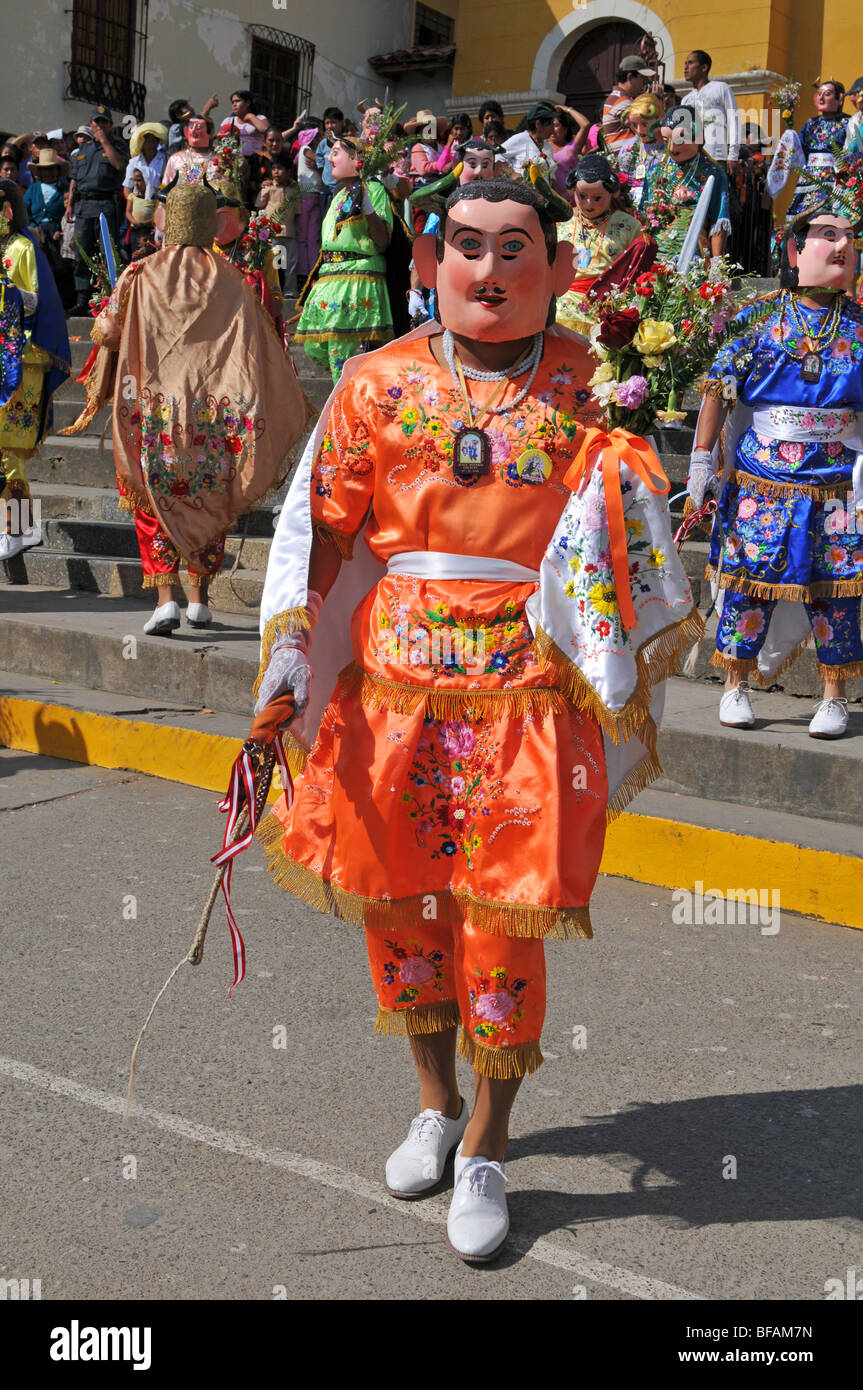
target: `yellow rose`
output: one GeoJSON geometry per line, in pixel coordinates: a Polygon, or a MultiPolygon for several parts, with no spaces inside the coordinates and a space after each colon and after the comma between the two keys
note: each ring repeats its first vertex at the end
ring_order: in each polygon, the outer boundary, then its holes
{"type": "Polygon", "coordinates": [[[653,369],[662,367],[664,359],[660,356],[654,356],[645,354],[643,357],[643,365],[649,369],[653,369]]]}
{"type": "Polygon", "coordinates": [[[616,374],[612,365],[608,362],[603,362],[597,367],[593,376],[588,384],[591,386],[606,382],[612,381],[616,379],[616,374]]]}
{"type": "Polygon", "coordinates": [[[633,346],[640,354],[654,356],[667,352],[677,342],[674,330],[674,325],[668,322],[651,319],[644,319],[640,323],[633,340],[633,346]]]}
{"type": "Polygon", "coordinates": [[[678,423],[686,419],[686,412],[674,411],[672,410],[656,411],[658,419],[667,424],[678,423]]]}

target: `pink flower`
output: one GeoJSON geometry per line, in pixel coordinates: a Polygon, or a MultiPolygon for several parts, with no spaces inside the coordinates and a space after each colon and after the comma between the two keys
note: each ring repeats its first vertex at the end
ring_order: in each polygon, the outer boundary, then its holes
{"type": "Polygon", "coordinates": [[[817,423],[814,415],[810,412],[809,412],[800,418],[800,424],[803,429],[815,429],[817,423]]]}
{"type": "Polygon", "coordinates": [[[595,531],[601,530],[607,525],[607,517],[603,497],[597,494],[593,494],[587,500],[584,512],[583,523],[586,530],[595,531]]]}
{"type": "Polygon", "coordinates": [[[805,450],[803,443],[798,441],[781,441],[778,446],[777,451],[780,458],[789,463],[798,463],[803,459],[805,450]]]}
{"type": "Polygon", "coordinates": [[[827,558],[831,565],[835,567],[844,564],[846,557],[844,547],[834,545],[829,548],[827,552],[827,558]]]}
{"type": "Polygon", "coordinates": [[[468,755],[473,749],[475,745],[475,736],[471,727],[462,721],[446,721],[441,725],[440,740],[443,748],[448,757],[454,760],[468,755]]]}
{"type": "Polygon", "coordinates": [[[453,794],[460,797],[464,792],[466,787],[466,782],[464,778],[460,776],[456,776],[451,779],[450,787],[453,794]]]}
{"type": "Polygon", "coordinates": [[[757,560],[759,557],[759,549],[757,545],[749,541],[744,548],[744,552],[747,558],[751,560],[757,560]]]}
{"type": "Polygon", "coordinates": [[[745,520],[751,519],[756,513],[758,509],[756,501],[751,498],[745,498],[739,503],[738,510],[738,518],[745,520]]]}
{"type": "Polygon", "coordinates": [[[427,961],[420,956],[415,956],[402,962],[399,967],[399,979],[403,984],[420,986],[426,983],[434,974],[434,967],[427,961]]]}
{"type": "Polygon", "coordinates": [[[741,613],[738,619],[736,629],[737,633],[746,638],[751,638],[756,636],[764,630],[765,623],[763,610],[759,608],[752,608],[741,613]]]}
{"type": "Polygon", "coordinates": [[[615,397],[618,404],[627,409],[636,409],[650,397],[650,391],[648,381],[643,375],[633,375],[625,381],[619,384],[615,393],[615,397]]]}
{"type": "Polygon", "coordinates": [[[835,534],[844,533],[846,528],[846,516],[844,507],[840,506],[829,511],[825,518],[825,529],[828,534],[835,534]]]}
{"type": "Polygon", "coordinates": [[[489,430],[488,433],[491,443],[492,464],[501,465],[507,462],[512,454],[511,446],[505,434],[497,430],[489,430]]]}
{"type": "Polygon", "coordinates": [[[820,614],[814,618],[812,625],[814,634],[819,647],[823,647],[828,645],[833,641],[834,632],[832,627],[824,615],[820,614]]]}
{"type": "Polygon", "coordinates": [[[476,1012],[478,1016],[494,1023],[500,1023],[504,1021],[516,1006],[516,1000],[506,991],[499,991],[480,995],[476,1002],[476,1012]]]}
{"type": "Polygon", "coordinates": [[[437,390],[429,389],[423,393],[423,402],[428,406],[432,408],[436,407],[439,402],[440,394],[437,390]]]}

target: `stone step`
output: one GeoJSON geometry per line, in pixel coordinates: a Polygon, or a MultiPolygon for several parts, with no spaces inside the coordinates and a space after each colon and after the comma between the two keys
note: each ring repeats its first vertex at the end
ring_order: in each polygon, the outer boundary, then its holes
{"type": "MultiPolygon", "coordinates": [[[[131,529],[134,524],[133,514],[119,509],[116,487],[78,487],[68,484],[48,482],[35,482],[32,487],[33,498],[39,501],[41,520],[105,522],[117,523],[131,529]]],[[[290,484],[286,482],[267,502],[239,519],[229,530],[229,536],[241,535],[245,531],[248,536],[271,540],[282,503],[290,484]]]]}
{"type": "MultiPolygon", "coordinates": [[[[33,588],[9,590],[0,615],[0,645],[5,669],[158,703],[167,701],[249,717],[252,707],[251,688],[258,666],[258,640],[255,620],[245,615],[217,619],[212,629],[199,631],[182,626],[171,638],[146,638],[141,629],[153,601],[33,588]]],[[[656,789],[700,800],[709,798],[751,809],[755,807],[858,825],[863,824],[863,711],[860,700],[852,702],[849,732],[842,740],[830,742],[808,738],[810,703],[776,691],[753,694],[756,728],[748,731],[725,730],[718,722],[719,689],[677,678],[667,683],[666,708],[658,744],[665,775],[656,789]]]]}
{"type": "MultiPolygon", "coordinates": [[[[9,561],[0,562],[0,572],[5,573],[9,587],[4,592],[4,601],[11,590],[22,587],[34,589],[46,587],[91,593],[109,597],[128,597],[142,594],[142,570],[134,534],[125,531],[135,554],[129,556],[77,553],[49,549],[45,545],[28,549],[9,561]]],[[[263,590],[265,574],[263,569],[242,568],[231,574],[229,565],[209,586],[209,605],[214,611],[257,615],[263,590]]],[[[253,541],[251,546],[266,547],[266,541],[253,541]]],[[[188,581],[184,571],[182,576],[185,585],[188,581]]]]}
{"type": "MultiPolygon", "coordinates": [[[[99,556],[109,560],[132,559],[140,561],[140,554],[134,526],[127,522],[42,517],[43,547],[38,549],[43,555],[47,552],[71,555],[99,556]]],[[[272,513],[270,513],[270,532],[261,537],[233,535],[226,540],[226,557],[234,558],[241,549],[241,565],[244,570],[266,570],[272,536],[272,513]]],[[[231,560],[226,558],[225,568],[231,568],[231,560]]]]}

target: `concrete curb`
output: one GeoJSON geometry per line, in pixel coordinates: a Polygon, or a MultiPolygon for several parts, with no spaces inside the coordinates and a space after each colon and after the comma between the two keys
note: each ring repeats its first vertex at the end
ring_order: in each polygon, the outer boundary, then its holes
{"type": "MultiPolygon", "coordinates": [[[[787,911],[844,926],[863,928],[863,903],[859,891],[861,861],[857,857],[635,813],[625,813],[609,826],[600,872],[658,886],[691,890],[700,882],[704,893],[722,896],[735,890],[711,885],[767,884],[787,911]]],[[[108,768],[134,771],[217,792],[225,791],[232,763],[240,747],[238,739],[159,723],[155,724],[30,700],[0,696],[0,744],[10,748],[108,768]]]]}

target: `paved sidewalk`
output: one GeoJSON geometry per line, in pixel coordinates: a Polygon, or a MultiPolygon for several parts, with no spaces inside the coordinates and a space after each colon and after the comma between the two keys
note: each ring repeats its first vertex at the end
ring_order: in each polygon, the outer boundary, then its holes
{"type": "Polygon", "coordinates": [[[444,1245],[447,1192],[425,1203],[397,1204],[383,1191],[383,1161],[404,1135],[416,1101],[406,1042],[374,1035],[375,1004],[360,931],[305,909],[270,883],[256,846],[237,865],[233,898],[250,957],[248,978],[227,1002],[231,955],[223,912],[216,908],[203,966],[184,969],[166,994],[145,1041],[136,1088],[141,1112],[125,1127],[118,1118],[132,1042],[156,992],[192,940],[222,830],[214,795],[156,779],[0,750],[0,825],[7,850],[4,879],[2,1097],[3,1277],[41,1278],[43,1298],[271,1299],[283,1287],[290,1299],[333,1297],[515,1299],[629,1298],[822,1299],[825,1282],[863,1264],[859,1151],[862,933],[783,915],[778,935],[762,936],[757,926],[672,926],[670,891],[603,878],[594,897],[595,941],[549,944],[550,1008],[543,1042],[547,1065],[526,1082],[516,1108],[508,1167],[513,1236],[508,1253],[491,1268],[467,1268],[444,1245]],[[288,1047],[273,1048],[274,1030],[285,1025],[288,1047]],[[578,1026],[586,1028],[586,1049],[572,1048],[578,1026]]]}

